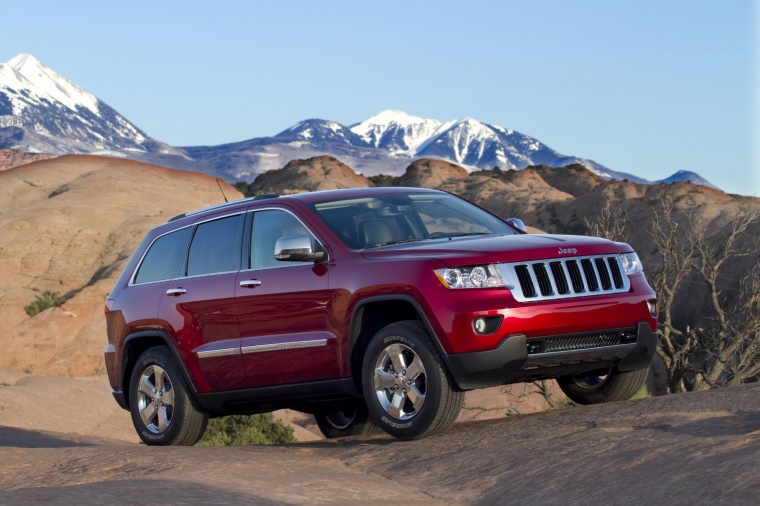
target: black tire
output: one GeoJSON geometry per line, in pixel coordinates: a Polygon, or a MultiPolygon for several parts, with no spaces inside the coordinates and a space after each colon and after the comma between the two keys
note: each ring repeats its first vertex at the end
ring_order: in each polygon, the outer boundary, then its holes
{"type": "Polygon", "coordinates": [[[606,376],[590,374],[557,378],[557,383],[563,392],[573,401],[579,404],[586,405],[627,400],[634,396],[645,382],[649,372],[649,368],[625,372],[620,372],[613,368],[606,376]]]}
{"type": "Polygon", "coordinates": [[[169,351],[165,346],[148,349],[139,357],[132,371],[130,381],[130,410],[133,423],[138,434],[145,444],[151,445],[191,446],[201,438],[206,428],[208,415],[199,408],[189,389],[185,380],[169,351]]]}
{"type": "Polygon", "coordinates": [[[364,356],[362,372],[362,386],[365,399],[370,415],[385,432],[400,439],[417,439],[446,430],[456,421],[464,401],[464,392],[455,390],[453,381],[449,375],[430,336],[421,323],[414,321],[405,321],[388,325],[380,330],[370,341],[364,356]]]}
{"type": "Polygon", "coordinates": [[[381,434],[383,431],[374,421],[369,415],[364,399],[360,399],[355,401],[349,402],[344,405],[328,411],[317,412],[314,416],[315,420],[322,434],[328,439],[342,437],[381,434]]]}

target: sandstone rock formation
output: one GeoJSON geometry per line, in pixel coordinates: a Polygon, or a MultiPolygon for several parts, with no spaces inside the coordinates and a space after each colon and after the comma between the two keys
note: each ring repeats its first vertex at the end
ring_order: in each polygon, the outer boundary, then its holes
{"type": "Polygon", "coordinates": [[[349,167],[335,158],[328,156],[320,156],[302,160],[292,160],[281,169],[277,170],[271,170],[257,177],[255,181],[249,185],[246,194],[250,195],[265,194],[273,194],[280,195],[310,191],[346,188],[367,187],[371,186],[367,179],[357,174],[349,167]]]}

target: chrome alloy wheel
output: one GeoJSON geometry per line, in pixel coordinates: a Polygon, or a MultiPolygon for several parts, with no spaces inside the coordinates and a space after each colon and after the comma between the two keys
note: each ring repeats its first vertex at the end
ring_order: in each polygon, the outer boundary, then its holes
{"type": "Polygon", "coordinates": [[[356,418],[356,409],[354,408],[330,413],[325,416],[325,421],[337,430],[345,430],[349,428],[356,418]]]}
{"type": "Polygon", "coordinates": [[[143,423],[148,430],[156,434],[160,434],[167,430],[172,420],[175,400],[171,379],[163,368],[155,364],[146,368],[139,379],[137,396],[138,400],[138,410],[143,423]]]}
{"type": "Polygon", "coordinates": [[[419,356],[409,347],[403,344],[396,343],[387,346],[379,356],[376,362],[373,379],[375,393],[380,404],[389,415],[398,420],[409,420],[419,413],[425,401],[426,389],[426,378],[425,369],[419,356]]]}
{"type": "Polygon", "coordinates": [[[590,390],[594,390],[599,388],[606,382],[608,375],[599,376],[597,375],[588,375],[584,376],[577,376],[572,378],[572,382],[580,388],[590,390]]]}

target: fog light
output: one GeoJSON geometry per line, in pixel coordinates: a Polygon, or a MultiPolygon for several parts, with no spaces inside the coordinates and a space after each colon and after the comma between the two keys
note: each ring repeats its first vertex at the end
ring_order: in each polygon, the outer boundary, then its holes
{"type": "Polygon", "coordinates": [[[474,319],[472,324],[474,331],[478,334],[482,335],[491,334],[497,331],[500,326],[502,322],[503,317],[499,315],[497,316],[490,316],[478,317],[474,319]]]}

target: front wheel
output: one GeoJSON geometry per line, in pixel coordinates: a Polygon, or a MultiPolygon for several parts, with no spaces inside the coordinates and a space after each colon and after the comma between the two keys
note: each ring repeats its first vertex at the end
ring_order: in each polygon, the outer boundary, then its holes
{"type": "Polygon", "coordinates": [[[388,325],[379,331],[370,342],[364,357],[362,372],[362,387],[368,410],[379,426],[390,435],[403,439],[416,439],[446,430],[454,423],[463,405],[464,392],[456,390],[430,336],[423,326],[418,321],[405,321],[388,325]]]}
{"type": "Polygon", "coordinates": [[[332,438],[365,435],[372,435],[381,433],[382,429],[375,423],[369,415],[366,405],[362,399],[360,399],[323,411],[317,412],[314,416],[316,422],[323,435],[327,438],[332,438]]]}
{"type": "Polygon", "coordinates": [[[141,355],[132,371],[130,383],[130,410],[133,423],[139,436],[146,445],[192,446],[201,438],[207,425],[208,415],[198,407],[187,386],[186,382],[169,351],[166,347],[156,347],[147,350],[141,355]]]}
{"type": "Polygon", "coordinates": [[[650,368],[624,372],[617,371],[613,368],[605,375],[587,374],[557,378],[557,382],[562,391],[573,401],[579,404],[586,405],[618,401],[627,400],[634,396],[645,382],[650,368]]]}

